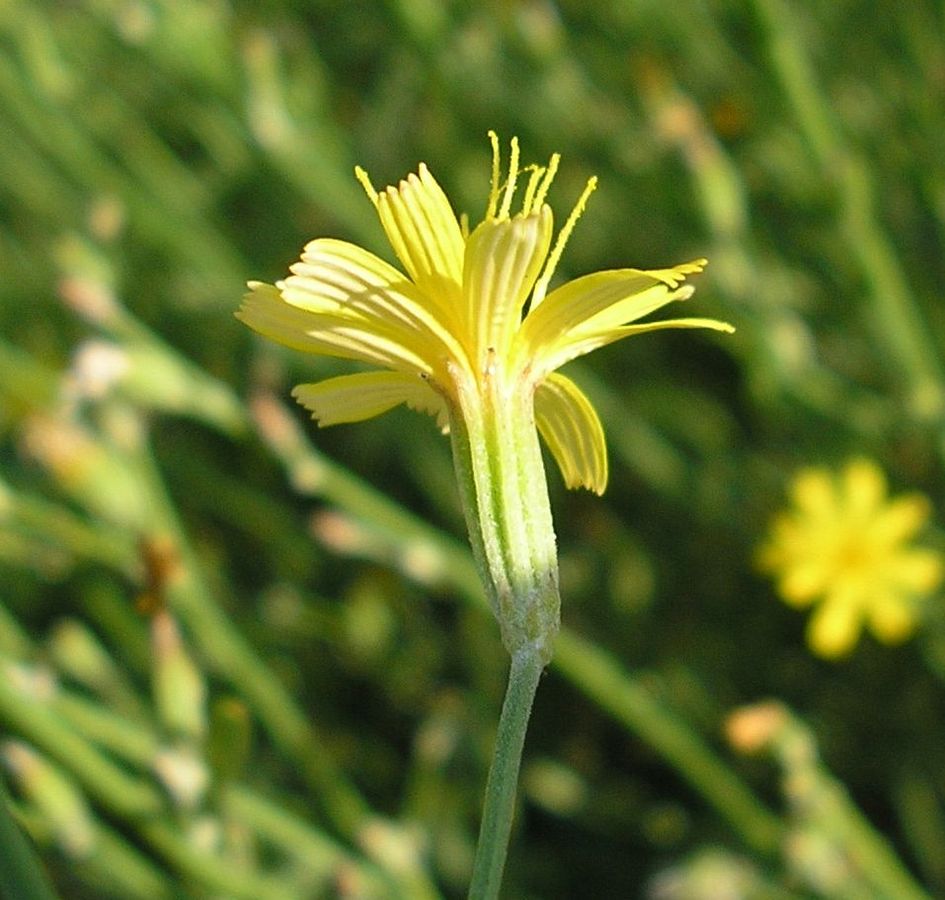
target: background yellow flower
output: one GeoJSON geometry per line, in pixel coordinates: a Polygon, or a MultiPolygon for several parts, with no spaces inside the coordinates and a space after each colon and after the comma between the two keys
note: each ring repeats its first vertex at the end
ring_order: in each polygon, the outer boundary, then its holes
{"type": "Polygon", "coordinates": [[[873,461],[854,458],[839,475],[822,468],[807,468],[798,473],[790,488],[792,508],[774,518],[768,539],[759,552],[759,565],[777,578],[777,591],[788,604],[800,608],[818,604],[808,624],[807,640],[813,652],[832,659],[848,653],[855,646],[864,625],[882,642],[892,644],[905,640],[916,628],[920,604],[941,582],[943,571],[941,554],[934,550],[912,546],[910,541],[930,517],[929,499],[917,493],[888,498],[885,475],[873,461]]]}

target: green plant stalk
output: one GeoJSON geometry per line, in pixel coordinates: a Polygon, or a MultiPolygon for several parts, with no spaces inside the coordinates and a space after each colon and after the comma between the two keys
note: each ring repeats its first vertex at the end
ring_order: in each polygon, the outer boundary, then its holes
{"type": "Polygon", "coordinates": [[[220,285],[240,281],[241,262],[215,231],[207,227],[194,212],[201,204],[201,186],[185,168],[162,152],[160,144],[138,115],[115,99],[111,120],[96,124],[86,120],[82,126],[58,104],[35,103],[31,92],[35,89],[7,57],[0,59],[0,94],[4,102],[4,113],[25,136],[36,152],[55,161],[73,182],[94,193],[107,184],[121,195],[146,238],[165,245],[179,255],[181,261],[220,285]],[[106,134],[148,132],[144,138],[119,146],[95,132],[102,128],[106,134]],[[151,181],[146,191],[140,186],[151,181]]]}
{"type": "Polygon", "coordinates": [[[159,737],[150,720],[133,719],[117,714],[97,701],[60,687],[49,703],[50,710],[63,722],[95,746],[106,751],[109,755],[134,764],[135,768],[143,772],[149,771],[160,748],[159,737]]]}
{"type": "Polygon", "coordinates": [[[11,731],[21,736],[58,762],[78,781],[86,792],[111,813],[122,818],[135,819],[158,815],[166,808],[158,789],[149,782],[129,775],[68,726],[48,705],[22,693],[13,686],[9,677],[5,674],[0,679],[0,721],[11,731]]]}
{"type": "Polygon", "coordinates": [[[127,775],[83,737],[74,732],[47,707],[20,695],[0,678],[0,721],[5,721],[45,753],[61,762],[74,775],[85,791],[106,809],[126,820],[151,848],[177,871],[212,889],[249,900],[279,900],[292,895],[291,885],[284,879],[265,876],[246,870],[236,870],[225,860],[195,849],[163,815],[165,805],[157,788],[143,780],[127,775]]]}
{"type": "Polygon", "coordinates": [[[786,829],[781,819],[764,806],[732,769],[715,754],[698,733],[660,701],[657,693],[624,669],[617,659],[591,642],[563,629],[556,647],[555,666],[601,708],[623,724],[656,751],[725,819],[746,845],[759,854],[774,858],[780,853],[786,829]]]}
{"type": "Polygon", "coordinates": [[[49,884],[37,855],[14,821],[10,808],[10,799],[2,779],[0,779],[0,861],[0,896],[25,900],[56,900],[57,896],[49,884]]]}
{"type": "MultiPolygon", "coordinates": [[[[252,831],[298,857],[312,873],[323,876],[326,883],[340,866],[356,871],[363,884],[373,891],[370,896],[389,896],[396,886],[389,876],[349,852],[340,844],[271,801],[261,797],[245,786],[233,782],[219,787],[218,801],[224,815],[249,827],[252,831]]],[[[150,770],[161,745],[157,732],[148,724],[127,719],[82,696],[60,689],[50,703],[50,709],[70,727],[92,743],[135,768],[144,771],[150,770]]]]}
{"type": "Polygon", "coordinates": [[[497,897],[501,884],[514,813],[518,778],[526,731],[537,687],[544,668],[536,652],[524,651],[512,657],[508,685],[497,732],[493,761],[488,778],[473,875],[469,892],[471,900],[497,897]]]}
{"type": "Polygon", "coordinates": [[[32,642],[16,618],[0,602],[0,655],[17,660],[29,659],[34,652],[32,642]]]}
{"type": "Polygon", "coordinates": [[[96,824],[96,848],[92,857],[76,862],[75,874],[93,889],[107,883],[112,891],[112,896],[119,897],[123,900],[179,900],[180,894],[173,874],[160,866],[158,862],[147,854],[147,849],[139,846],[133,835],[120,834],[99,820],[96,824]]]}
{"type": "Polygon", "coordinates": [[[216,673],[228,679],[248,701],[277,745],[301,766],[301,774],[316,792],[336,827],[349,837],[355,836],[370,814],[370,809],[356,789],[348,783],[327,751],[322,737],[296,706],[282,685],[216,603],[203,580],[199,565],[190,547],[156,465],[148,453],[144,452],[140,461],[141,471],[151,493],[154,529],[172,534],[182,560],[182,574],[169,589],[168,598],[172,607],[189,630],[200,652],[216,673]]]}
{"type": "Polygon", "coordinates": [[[879,222],[876,184],[862,156],[846,147],[813,69],[792,10],[780,0],[755,0],[755,6],[767,32],[769,58],[774,72],[814,157],[827,177],[837,185],[837,224],[849,245],[870,294],[872,317],[883,347],[888,349],[906,384],[912,411],[920,418],[940,425],[945,411],[945,373],[930,331],[892,244],[879,222]]]}
{"type": "Polygon", "coordinates": [[[351,871],[356,875],[359,888],[368,899],[397,896],[397,886],[392,877],[377,866],[351,853],[344,847],[274,801],[255,793],[244,785],[232,783],[222,787],[219,798],[220,808],[224,815],[247,826],[263,840],[277,846],[304,866],[308,880],[318,878],[320,884],[329,885],[339,870],[351,871]]]}
{"type": "MultiPolygon", "coordinates": [[[[849,384],[811,355],[798,365],[777,348],[779,333],[795,328],[796,313],[777,302],[757,302],[756,298],[769,292],[773,301],[778,289],[768,286],[778,281],[778,272],[754,250],[747,186],[732,156],[723,146],[696,100],[676,83],[669,69],[660,69],[658,78],[648,80],[643,96],[655,129],[674,145],[687,168],[703,220],[714,240],[709,254],[711,276],[738,307],[741,342],[733,346],[739,360],[757,384],[772,384],[777,393],[789,392],[822,413],[849,405],[849,384]]],[[[609,436],[616,453],[621,453],[624,427],[620,427],[609,436]]],[[[660,466],[665,467],[665,457],[675,452],[671,446],[651,455],[658,457],[660,466]]],[[[595,387],[595,401],[603,414],[600,398],[607,387],[595,387]]],[[[677,475],[675,491],[685,490],[686,479],[677,475]]],[[[857,403],[865,403],[864,391],[856,394],[857,403]]],[[[660,490],[668,492],[674,489],[661,483],[660,490]]]]}
{"type": "MultiPolygon", "coordinates": [[[[71,897],[77,889],[84,896],[101,896],[107,885],[107,897],[122,900],[181,900],[178,881],[170,871],[161,867],[158,861],[148,855],[148,849],[124,828],[121,835],[100,819],[95,819],[93,843],[88,852],[63,856],[62,850],[54,848],[61,836],[56,834],[53,824],[35,805],[23,806],[23,814],[28,823],[30,833],[35,835],[37,846],[50,847],[62,866],[68,859],[68,874],[61,868],[61,876],[67,877],[71,897]],[[87,893],[81,892],[80,884],[87,893]]],[[[20,893],[6,894],[0,886],[0,896],[5,900],[18,900],[20,893]]]]}
{"type": "Polygon", "coordinates": [[[902,831],[914,859],[928,884],[938,886],[945,882],[945,812],[938,797],[933,775],[920,771],[917,767],[908,769],[898,777],[895,793],[896,808],[902,831]]]}
{"type": "Polygon", "coordinates": [[[930,896],[918,883],[897,855],[887,838],[877,830],[854,803],[844,786],[821,760],[815,736],[805,722],[785,708],[780,725],[772,739],[773,753],[784,770],[784,791],[791,805],[795,829],[815,830],[838,844],[868,886],[869,896],[895,898],[899,900],[930,900],[930,896]]]}
{"type": "Polygon", "coordinates": [[[501,373],[488,370],[476,381],[455,373],[458,401],[451,410],[450,431],[457,480],[477,570],[511,657],[509,681],[498,730],[493,759],[488,778],[480,832],[469,895],[472,900],[490,900],[498,896],[511,831],[518,777],[527,725],[541,672],[550,660],[561,619],[556,546],[543,463],[534,420],[532,393],[524,384],[506,382],[501,373]]]}
{"type": "Polygon", "coordinates": [[[53,405],[57,388],[56,377],[50,369],[38,362],[34,356],[2,339],[0,346],[0,392],[6,404],[14,405],[23,410],[32,410],[48,408],[53,405]]]}
{"type": "MultiPolygon", "coordinates": [[[[299,774],[314,791],[334,828],[356,845],[376,815],[358,790],[341,772],[315,725],[308,721],[279,680],[235,627],[216,602],[202,578],[202,573],[155,462],[145,448],[136,462],[150,495],[155,530],[172,534],[181,556],[183,575],[168,589],[168,600],[191,634],[198,649],[216,673],[228,680],[248,702],[279,749],[299,766],[299,774]]],[[[440,895],[417,858],[396,870],[394,866],[385,866],[397,883],[400,896],[415,898],[435,898],[440,895]]]]}
{"type": "Polygon", "coordinates": [[[287,879],[260,874],[248,868],[236,865],[230,860],[199,850],[180,835],[176,828],[161,820],[149,820],[138,823],[137,831],[147,841],[151,848],[165,860],[178,872],[214,893],[249,900],[284,900],[295,895],[293,886],[287,879]]]}
{"type": "Polygon", "coordinates": [[[4,496],[10,520],[18,531],[22,531],[29,536],[36,535],[55,542],[71,553],[100,562],[126,575],[133,576],[137,560],[133,537],[117,527],[88,522],[62,504],[52,501],[40,496],[12,489],[8,489],[0,482],[0,489],[5,492],[4,496]]]}

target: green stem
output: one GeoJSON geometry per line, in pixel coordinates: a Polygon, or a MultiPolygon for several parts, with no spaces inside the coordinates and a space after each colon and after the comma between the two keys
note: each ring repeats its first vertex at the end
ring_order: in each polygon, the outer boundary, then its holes
{"type": "Polygon", "coordinates": [[[320,734],[302,713],[272,671],[237,630],[212,597],[154,460],[148,453],[142,453],[139,467],[150,491],[154,529],[171,533],[182,558],[184,574],[169,590],[169,602],[193,636],[197,645],[217,674],[229,680],[248,700],[276,745],[298,764],[300,774],[316,792],[333,824],[348,837],[354,837],[369,817],[370,811],[364,799],[344,778],[320,734]]]}
{"type": "MultiPolygon", "coordinates": [[[[930,900],[930,896],[916,881],[883,834],[875,828],[853,801],[843,785],[821,760],[816,739],[808,724],[782,706],[779,724],[771,739],[772,750],[783,769],[784,792],[791,806],[794,833],[814,834],[829,846],[833,844],[851,866],[851,878],[865,882],[864,896],[895,898],[899,900],[930,900]]],[[[803,866],[805,859],[796,860],[803,866]]]]}
{"type": "Polygon", "coordinates": [[[908,392],[907,398],[916,416],[940,425],[945,409],[945,378],[932,330],[908,280],[893,245],[881,226],[877,183],[862,154],[848,146],[817,76],[800,29],[795,9],[781,0],[755,0],[754,4],[765,29],[772,67],[801,132],[823,172],[836,185],[837,225],[859,267],[872,304],[869,309],[882,346],[900,372],[908,392]]]}
{"type": "MultiPolygon", "coordinates": [[[[184,573],[169,589],[168,599],[216,673],[230,681],[254,709],[276,746],[297,764],[299,775],[315,792],[333,826],[354,844],[359,842],[375,815],[360,792],[345,778],[320,731],[307,719],[279,680],[213,599],[155,462],[148,453],[143,453],[139,462],[142,478],[146,479],[151,495],[153,523],[157,532],[165,531],[173,535],[181,556],[184,573]]],[[[435,898],[440,895],[418,857],[398,865],[378,860],[396,881],[401,896],[413,898],[435,898]]]]}
{"type": "Polygon", "coordinates": [[[478,381],[454,372],[457,403],[451,411],[451,438],[457,480],[477,569],[511,657],[509,679],[486,790],[482,821],[469,896],[475,900],[490,900],[499,894],[513,817],[516,789],[527,725],[541,672],[552,656],[554,640],[559,630],[559,604],[557,554],[546,482],[534,419],[532,395],[526,383],[509,384],[487,367],[478,381]]]}
{"type": "Polygon", "coordinates": [[[514,812],[517,783],[526,731],[534,698],[543,667],[540,655],[535,649],[527,649],[512,656],[508,685],[498,728],[493,760],[488,777],[479,838],[469,893],[470,900],[490,900],[497,897],[500,890],[514,812]]]}
{"type": "Polygon", "coordinates": [[[133,819],[159,815],[166,807],[160,791],[147,780],[131,775],[71,728],[50,707],[16,688],[5,673],[0,679],[0,719],[5,729],[34,745],[66,768],[87,794],[114,816],[133,819]]]}
{"type": "Polygon", "coordinates": [[[677,717],[659,697],[659,693],[641,677],[627,672],[616,658],[593,643],[568,630],[563,630],[556,641],[555,667],[587,696],[656,751],[719,813],[754,852],[773,858],[780,853],[786,831],[783,822],[757,799],[736,772],[714,753],[703,738],[685,721],[677,717]]]}
{"type": "Polygon", "coordinates": [[[56,900],[57,895],[53,891],[46,878],[41,864],[35,852],[16,824],[10,811],[9,796],[1,779],[0,781],[0,872],[0,896],[28,900],[56,900]]]}

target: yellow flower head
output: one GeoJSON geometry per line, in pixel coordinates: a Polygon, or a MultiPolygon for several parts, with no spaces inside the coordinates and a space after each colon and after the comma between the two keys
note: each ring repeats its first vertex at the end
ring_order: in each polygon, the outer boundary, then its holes
{"type": "Polygon", "coordinates": [[[568,238],[597,182],[592,178],[556,237],[546,196],[559,166],[557,153],[544,165],[519,166],[518,140],[512,139],[507,176],[503,182],[498,137],[490,132],[493,150],[492,184],[485,217],[470,233],[425,165],[397,185],[377,192],[362,169],[355,170],[378,215],[403,272],[358,246],[326,237],[310,241],[284,281],[271,285],[253,282],[237,316],[260,334],[299,350],[365,362],[379,369],[298,386],[293,393],[323,426],[367,419],[403,403],[436,416],[443,428],[487,390],[495,400],[508,393],[533,398],[535,422],[571,488],[582,486],[602,494],[607,482],[607,460],[602,426],[590,402],[573,381],[555,372],[565,363],[621,338],[657,329],[702,327],[731,332],[731,325],[708,319],[683,319],[629,325],[671,301],[689,298],[693,289],[682,284],[687,275],[702,271],[704,259],[663,270],[618,269],[590,274],[549,290],[554,271],[568,238]]]}
{"type": "Polygon", "coordinates": [[[843,656],[855,646],[864,623],[880,641],[891,644],[905,640],[916,628],[920,604],[941,582],[943,573],[942,556],[937,551],[911,546],[909,542],[930,517],[930,504],[926,497],[916,493],[888,499],[886,481],[878,465],[866,459],[854,459],[837,475],[819,467],[802,470],[795,478],[790,489],[794,508],[775,517],[767,542],[759,551],[759,565],[777,578],[777,589],[785,601],[799,609],[820,602],[808,625],[807,642],[814,652],[829,659],[843,656]]]}

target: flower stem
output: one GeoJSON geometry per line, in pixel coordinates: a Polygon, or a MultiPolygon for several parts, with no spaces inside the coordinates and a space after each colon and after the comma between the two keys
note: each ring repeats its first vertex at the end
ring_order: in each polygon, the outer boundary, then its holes
{"type": "Polygon", "coordinates": [[[493,760],[488,777],[481,828],[469,894],[470,900],[492,900],[498,898],[513,818],[518,775],[528,721],[541,672],[550,661],[560,623],[557,554],[546,481],[534,418],[532,391],[526,382],[506,383],[488,366],[477,383],[455,372],[457,401],[450,409],[450,430],[457,481],[478,572],[511,658],[508,686],[499,723],[493,760]]]}
{"type": "Polygon", "coordinates": [[[468,900],[493,900],[499,893],[513,819],[517,784],[526,730],[543,665],[539,652],[532,646],[512,655],[507,689],[498,728],[493,760],[488,777],[480,832],[468,900]]]}
{"type": "Polygon", "coordinates": [[[0,779],[0,844],[3,848],[0,858],[0,897],[18,897],[24,900],[56,900],[58,895],[52,890],[38,856],[15,822],[9,807],[9,798],[4,783],[0,779]]]}

